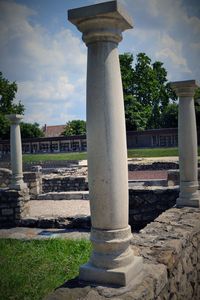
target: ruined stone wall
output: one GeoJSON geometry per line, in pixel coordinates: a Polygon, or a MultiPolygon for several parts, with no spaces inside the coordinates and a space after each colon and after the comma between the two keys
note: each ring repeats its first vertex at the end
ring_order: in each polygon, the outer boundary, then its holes
{"type": "Polygon", "coordinates": [[[29,193],[28,189],[24,189],[23,191],[20,191],[8,189],[3,189],[1,190],[0,191],[0,228],[9,227],[19,225],[21,219],[27,216],[29,212],[29,208],[28,204],[29,198],[29,193]]]}
{"type": "Polygon", "coordinates": [[[0,187],[3,188],[8,187],[9,183],[10,185],[11,177],[12,173],[11,170],[10,170],[6,168],[0,168],[0,187]]]}
{"type": "MultiPolygon", "coordinates": [[[[180,174],[179,170],[168,170],[167,175],[167,181],[169,186],[179,185],[180,179],[180,174]]],[[[200,190],[200,168],[198,168],[198,174],[199,188],[200,190]]]]}
{"type": "Polygon", "coordinates": [[[139,285],[140,289],[132,295],[136,296],[132,299],[151,299],[164,300],[168,299],[185,300],[191,299],[196,300],[200,299],[200,209],[194,208],[172,208],[162,214],[152,223],[148,225],[138,234],[133,234],[132,246],[136,254],[143,256],[145,265],[151,266],[155,274],[151,274],[149,279],[147,275],[139,285]],[[140,298],[142,289],[147,291],[153,297],[149,297],[140,298]],[[149,281],[153,281],[154,285],[152,286],[149,281]]]}
{"type": "Polygon", "coordinates": [[[24,182],[27,183],[28,189],[29,187],[29,192],[31,199],[36,199],[38,195],[42,193],[42,174],[39,172],[24,172],[23,174],[24,182]]]}
{"type": "MultiPolygon", "coordinates": [[[[29,191],[31,199],[36,199],[38,194],[42,193],[42,174],[38,172],[24,172],[23,174],[24,182],[27,183],[27,187],[29,188],[29,191]]],[[[11,181],[12,171],[8,169],[4,168],[0,168],[0,187],[2,188],[6,188],[10,185],[11,181]]]]}
{"type": "Polygon", "coordinates": [[[57,175],[55,176],[52,175],[48,176],[43,176],[42,181],[43,192],[45,193],[52,192],[72,191],[84,191],[88,190],[88,183],[86,179],[86,177],[67,177],[60,175],[61,176],[57,175]]]}
{"type": "Polygon", "coordinates": [[[172,207],[176,204],[176,200],[179,194],[179,187],[173,187],[170,188],[166,187],[136,187],[129,189],[129,223],[133,230],[138,230],[142,228],[151,222],[163,212],[172,207]]]}
{"type": "Polygon", "coordinates": [[[138,163],[130,163],[129,161],[128,166],[128,170],[131,171],[149,170],[162,170],[177,169],[179,168],[179,164],[175,162],[162,162],[144,163],[146,164],[138,163]]]}

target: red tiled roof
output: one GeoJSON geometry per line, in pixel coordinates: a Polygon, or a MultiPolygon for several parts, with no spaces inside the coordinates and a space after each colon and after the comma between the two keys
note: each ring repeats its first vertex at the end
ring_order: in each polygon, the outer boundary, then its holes
{"type": "Polygon", "coordinates": [[[59,125],[49,126],[46,125],[43,127],[43,131],[45,135],[45,137],[56,137],[61,136],[64,130],[66,125],[59,125]]]}

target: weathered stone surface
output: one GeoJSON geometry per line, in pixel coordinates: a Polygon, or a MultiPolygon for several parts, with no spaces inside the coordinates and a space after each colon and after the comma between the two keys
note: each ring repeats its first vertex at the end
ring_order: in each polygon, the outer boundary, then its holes
{"type": "Polygon", "coordinates": [[[29,209],[28,202],[30,198],[29,197],[28,189],[22,190],[17,190],[3,189],[5,190],[0,190],[0,227],[16,226],[20,220],[24,217],[28,215],[29,211],[29,209]]]}
{"type": "Polygon", "coordinates": [[[20,220],[20,222],[19,226],[37,228],[56,228],[81,229],[90,229],[91,227],[91,221],[90,216],[80,215],[76,215],[78,216],[62,218],[64,217],[52,218],[43,218],[42,215],[39,219],[37,218],[31,218],[27,217],[20,220]]]}
{"type": "Polygon", "coordinates": [[[168,209],[174,206],[180,190],[176,187],[170,188],[162,187],[164,188],[158,187],[145,188],[147,189],[141,188],[129,188],[129,223],[134,231],[142,228],[146,225],[151,222],[163,212],[168,209]]]}

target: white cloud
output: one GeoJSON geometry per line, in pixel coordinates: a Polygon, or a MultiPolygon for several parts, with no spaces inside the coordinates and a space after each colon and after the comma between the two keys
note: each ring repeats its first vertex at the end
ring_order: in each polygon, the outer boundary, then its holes
{"type": "Polygon", "coordinates": [[[59,31],[52,34],[38,24],[31,23],[31,17],[37,14],[36,12],[23,5],[10,1],[0,1],[1,18],[0,19],[0,48],[1,56],[0,60],[3,73],[8,79],[12,81],[16,80],[18,85],[18,97],[26,107],[25,116],[26,121],[36,121],[42,124],[44,116],[41,111],[45,112],[45,118],[52,122],[57,123],[62,121],[66,122],[70,116],[74,116],[74,111],[77,105],[84,104],[85,94],[80,95],[80,89],[85,82],[86,58],[86,49],[80,39],[74,36],[70,30],[61,28],[59,31]],[[78,95],[79,99],[73,98],[78,95]]]}
{"type": "Polygon", "coordinates": [[[64,77],[59,77],[56,82],[52,83],[51,81],[28,81],[20,82],[18,88],[18,95],[20,98],[23,97],[29,99],[37,99],[36,102],[42,102],[46,103],[46,102],[50,104],[55,99],[59,99],[59,101],[63,101],[70,100],[70,96],[71,96],[75,89],[75,88],[72,84],[68,83],[68,82],[67,78],[63,76],[64,77]]]}
{"type": "Polygon", "coordinates": [[[170,80],[178,80],[194,78],[198,80],[200,79],[200,61],[199,59],[200,53],[199,49],[200,45],[200,17],[197,15],[191,15],[188,11],[188,4],[186,0],[150,0],[122,0],[128,9],[129,14],[133,17],[135,25],[134,29],[124,34],[125,40],[120,48],[122,53],[123,50],[136,53],[140,52],[144,52],[154,60],[161,60],[166,68],[167,69],[170,80]]]}

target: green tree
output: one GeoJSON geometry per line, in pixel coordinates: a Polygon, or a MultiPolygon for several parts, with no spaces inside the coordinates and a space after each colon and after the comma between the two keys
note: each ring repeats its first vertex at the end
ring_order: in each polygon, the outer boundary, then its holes
{"type": "Polygon", "coordinates": [[[129,53],[124,53],[126,54],[120,55],[120,64],[122,79],[123,90],[124,96],[125,116],[126,122],[126,130],[143,130],[146,128],[146,124],[148,120],[150,112],[149,107],[144,107],[138,99],[136,94],[135,91],[135,71],[133,67],[133,55],[129,53]]]}
{"type": "Polygon", "coordinates": [[[23,114],[24,112],[24,106],[20,101],[17,103],[14,102],[16,91],[17,93],[17,84],[14,82],[10,83],[7,79],[4,78],[2,72],[0,72],[0,125],[1,123],[0,130],[0,138],[8,138],[9,136],[9,126],[10,126],[9,122],[6,117],[6,114],[10,114],[14,113],[19,114],[23,114]]]}
{"type": "Polygon", "coordinates": [[[164,128],[177,128],[178,126],[178,104],[176,103],[169,103],[166,107],[161,116],[161,127],[164,128]]]}
{"type": "Polygon", "coordinates": [[[162,125],[162,115],[167,108],[172,98],[172,101],[176,100],[176,96],[167,81],[167,72],[163,66],[163,63],[158,61],[152,63],[150,58],[144,53],[139,53],[136,58],[135,66],[133,68],[133,55],[129,53],[126,53],[120,56],[120,62],[124,95],[125,111],[127,130],[138,130],[154,128],[160,128],[162,125]]]}
{"type": "Polygon", "coordinates": [[[21,125],[21,134],[22,138],[29,138],[42,137],[44,136],[44,132],[41,130],[38,123],[32,123],[34,124],[28,123],[26,123],[22,122],[21,125]]]}
{"type": "Polygon", "coordinates": [[[86,122],[83,120],[73,120],[68,122],[67,121],[66,126],[64,132],[62,133],[64,136],[73,135],[82,135],[86,134],[86,122]]]}

